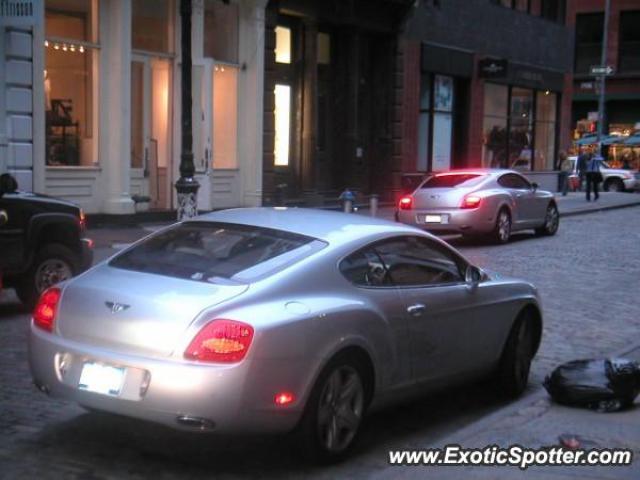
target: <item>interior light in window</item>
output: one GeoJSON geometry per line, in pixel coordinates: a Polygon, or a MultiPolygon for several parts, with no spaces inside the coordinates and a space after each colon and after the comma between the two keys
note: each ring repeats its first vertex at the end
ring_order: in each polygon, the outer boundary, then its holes
{"type": "Polygon", "coordinates": [[[275,27],[276,39],[276,46],[275,50],[276,60],[277,63],[284,63],[288,64],[291,63],[291,30],[292,29],[280,26],[275,27]]]}
{"type": "Polygon", "coordinates": [[[287,166],[289,163],[289,152],[290,120],[291,87],[286,85],[276,85],[275,90],[275,137],[274,154],[275,158],[274,163],[278,166],[287,166]]]}

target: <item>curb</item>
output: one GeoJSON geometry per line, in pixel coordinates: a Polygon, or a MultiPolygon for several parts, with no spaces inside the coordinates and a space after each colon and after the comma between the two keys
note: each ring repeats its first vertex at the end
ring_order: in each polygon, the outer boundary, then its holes
{"type": "MultiPolygon", "coordinates": [[[[488,429],[497,421],[525,407],[532,405],[541,399],[549,396],[544,387],[540,386],[540,389],[529,396],[521,399],[486,416],[466,426],[461,428],[441,439],[435,442],[429,443],[426,448],[438,448],[444,445],[455,444],[462,444],[463,440],[472,437],[477,434],[488,429]]],[[[628,346],[610,355],[606,355],[605,358],[614,358],[623,357],[633,351],[640,348],[640,343],[637,343],[632,346],[628,346]]]]}
{"type": "Polygon", "coordinates": [[[640,206],[640,201],[633,201],[635,202],[622,204],[599,207],[593,208],[583,209],[571,211],[564,213],[560,212],[560,217],[568,217],[581,215],[585,214],[602,212],[610,210],[620,209],[638,206],[640,206]]]}

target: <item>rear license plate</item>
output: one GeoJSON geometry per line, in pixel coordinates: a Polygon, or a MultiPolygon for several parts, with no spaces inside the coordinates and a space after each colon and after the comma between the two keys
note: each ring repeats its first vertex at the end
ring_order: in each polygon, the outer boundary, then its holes
{"type": "Polygon", "coordinates": [[[125,368],[121,367],[116,367],[94,363],[84,363],[78,386],[79,389],[96,393],[113,396],[119,395],[123,385],[125,368]]]}
{"type": "Polygon", "coordinates": [[[425,215],[425,223],[442,223],[442,216],[440,215],[425,215]]]}

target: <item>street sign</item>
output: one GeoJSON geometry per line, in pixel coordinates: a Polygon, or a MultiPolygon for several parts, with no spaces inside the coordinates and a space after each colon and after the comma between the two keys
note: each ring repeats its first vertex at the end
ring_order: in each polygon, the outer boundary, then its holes
{"type": "Polygon", "coordinates": [[[592,65],[590,68],[590,74],[594,76],[599,76],[604,75],[608,76],[613,74],[614,70],[612,66],[606,65],[608,66],[592,65]]]}

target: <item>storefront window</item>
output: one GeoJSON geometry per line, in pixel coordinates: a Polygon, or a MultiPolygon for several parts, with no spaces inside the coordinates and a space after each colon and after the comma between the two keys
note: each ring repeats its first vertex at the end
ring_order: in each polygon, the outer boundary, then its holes
{"type": "Polygon", "coordinates": [[[274,164],[277,166],[289,166],[290,129],[291,111],[291,86],[278,83],[275,87],[275,108],[274,113],[275,119],[274,164]]]}
{"type": "Polygon", "coordinates": [[[492,168],[499,168],[507,166],[507,122],[508,100],[508,87],[495,84],[485,83],[484,108],[484,120],[483,124],[484,138],[484,144],[482,160],[483,167],[492,168]]]}
{"type": "Polygon", "coordinates": [[[487,83],[485,87],[484,144],[482,166],[490,168],[511,168],[525,171],[554,169],[556,150],[557,94],[547,91],[536,91],[487,83]]]}
{"type": "Polygon", "coordinates": [[[511,98],[510,115],[511,120],[509,138],[509,158],[508,167],[523,170],[531,170],[532,166],[533,151],[533,91],[526,89],[516,88],[512,88],[511,98]]]}
{"type": "Polygon", "coordinates": [[[454,81],[453,77],[442,75],[433,75],[429,73],[423,73],[421,79],[420,106],[418,129],[418,157],[416,166],[419,171],[446,171],[451,167],[454,97],[454,81]]]}
{"type": "Polygon", "coordinates": [[[291,29],[286,27],[281,26],[277,26],[275,29],[276,38],[275,59],[277,63],[291,64],[291,29]]]}
{"type": "Polygon", "coordinates": [[[237,4],[225,4],[218,0],[206,0],[204,14],[204,53],[205,57],[213,58],[219,61],[231,63],[238,63],[239,8],[237,4]]]}
{"type": "Polygon", "coordinates": [[[45,69],[44,73],[46,156],[46,164],[50,166],[89,166],[97,164],[97,78],[98,59],[97,26],[97,2],[78,0],[51,0],[46,2],[45,19],[45,69]]]}
{"type": "Polygon", "coordinates": [[[146,51],[164,53],[173,53],[173,40],[174,30],[173,25],[174,9],[172,0],[133,0],[132,7],[132,46],[134,50],[146,51]]]}

